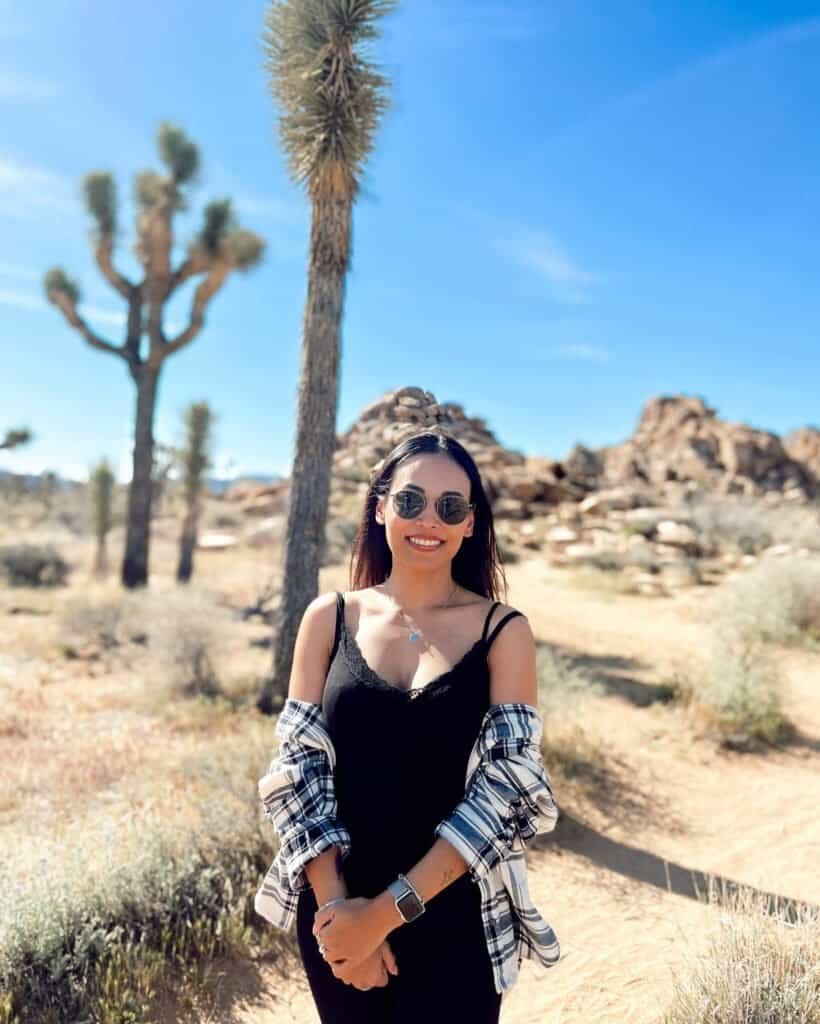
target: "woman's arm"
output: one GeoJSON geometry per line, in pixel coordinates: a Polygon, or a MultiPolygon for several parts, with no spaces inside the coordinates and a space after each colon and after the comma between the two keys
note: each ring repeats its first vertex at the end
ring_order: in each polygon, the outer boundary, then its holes
{"type": "Polygon", "coordinates": [[[342,870],[342,852],[338,846],[333,846],[309,861],[305,866],[305,873],[315,895],[317,906],[321,907],[324,903],[337,897],[347,897],[349,894],[342,870]]]}
{"type": "MultiPolygon", "coordinates": [[[[425,904],[468,870],[467,862],[448,841],[438,837],[430,849],[405,876],[419,894],[425,904]]],[[[405,922],[395,905],[394,899],[389,890],[385,890],[372,900],[371,913],[379,934],[386,936],[393,930],[405,922]]]]}

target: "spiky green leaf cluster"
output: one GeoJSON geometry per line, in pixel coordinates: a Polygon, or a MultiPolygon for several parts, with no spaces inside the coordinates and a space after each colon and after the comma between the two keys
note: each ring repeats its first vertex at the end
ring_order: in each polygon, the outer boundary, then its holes
{"type": "Polygon", "coordinates": [[[235,217],[230,198],[226,198],[213,200],[207,204],[204,210],[204,224],[199,237],[200,242],[207,253],[212,256],[217,254],[227,233],[235,227],[235,217]]]}
{"type": "Polygon", "coordinates": [[[314,189],[328,182],[352,195],[357,189],[381,119],[389,104],[386,91],[389,82],[363,54],[363,45],[379,37],[378,20],[393,10],[398,0],[273,0],[268,12],[264,37],[271,88],[280,107],[279,132],[294,178],[314,189]]]}
{"type": "Polygon", "coordinates": [[[116,225],[117,201],[115,183],[112,173],[103,171],[95,171],[86,174],[83,180],[83,189],[88,210],[95,221],[101,235],[113,235],[116,225]]]}
{"type": "Polygon", "coordinates": [[[259,264],[263,257],[266,244],[264,239],[247,229],[237,228],[226,237],[225,246],[232,264],[240,271],[245,271],[259,264]]]}
{"type": "Polygon", "coordinates": [[[199,149],[186,135],[178,125],[166,121],[161,123],[158,133],[157,143],[161,159],[169,169],[176,183],[180,184],[192,181],[199,169],[199,149]]]}
{"type": "Polygon", "coordinates": [[[46,274],[44,278],[44,289],[46,296],[50,302],[54,302],[60,295],[66,295],[74,306],[80,300],[80,290],[75,281],[60,267],[53,267],[46,274]]]}
{"type": "Polygon", "coordinates": [[[204,224],[193,244],[194,249],[199,248],[210,259],[227,259],[230,264],[240,270],[246,270],[260,262],[265,248],[265,242],[261,237],[250,231],[239,227],[229,197],[211,201],[204,209],[204,224]]]}
{"type": "Polygon", "coordinates": [[[134,196],[136,204],[141,211],[146,212],[156,207],[165,204],[170,204],[172,210],[181,211],[188,207],[184,196],[173,181],[154,171],[149,169],[137,173],[134,178],[134,196]]]}
{"type": "Polygon", "coordinates": [[[214,415],[207,401],[190,403],[185,412],[186,442],[182,455],[184,474],[184,486],[188,501],[195,499],[201,489],[203,473],[212,465],[209,452],[214,415]]]}
{"type": "Polygon", "coordinates": [[[20,428],[13,428],[6,430],[5,434],[0,444],[0,449],[12,449],[23,444],[29,443],[33,437],[32,431],[26,427],[20,428]]]}

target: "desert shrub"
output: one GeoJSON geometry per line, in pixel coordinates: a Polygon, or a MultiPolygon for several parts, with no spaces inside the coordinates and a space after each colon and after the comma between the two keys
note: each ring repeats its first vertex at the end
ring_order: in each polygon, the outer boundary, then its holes
{"type": "Polygon", "coordinates": [[[69,567],[60,554],[50,545],[17,544],[0,547],[0,576],[11,586],[57,586],[65,583],[69,567]]]}
{"type": "Polygon", "coordinates": [[[734,630],[762,640],[786,644],[790,643],[820,641],[820,559],[792,557],[768,558],[723,584],[703,606],[706,620],[718,619],[734,630]]]}
{"type": "Polygon", "coordinates": [[[576,781],[593,790],[601,786],[606,778],[605,759],[599,746],[588,734],[581,721],[586,703],[590,698],[604,695],[603,687],[570,658],[549,645],[539,644],[536,651],[536,664],[539,709],[542,713],[544,725],[541,744],[542,755],[549,774],[558,774],[563,782],[576,781]]]}
{"type": "Polygon", "coordinates": [[[722,548],[748,554],[757,554],[773,544],[787,543],[795,548],[804,548],[820,553],[820,507],[816,504],[805,506],[772,506],[750,497],[705,495],[685,508],[695,527],[708,542],[722,548]]]}
{"type": "Polygon", "coordinates": [[[164,688],[172,694],[179,696],[217,697],[223,694],[222,678],[225,652],[231,639],[233,617],[206,589],[189,583],[185,588],[148,594],[142,604],[142,618],[148,638],[149,660],[164,688]]]}
{"type": "Polygon", "coordinates": [[[147,1010],[159,983],[172,989],[189,977],[189,968],[222,954],[247,957],[261,946],[288,957],[294,950],[292,937],[272,929],[253,911],[253,897],[274,852],[273,834],[261,811],[255,781],[264,772],[268,756],[268,725],[243,730],[243,735],[224,742],[207,757],[184,765],[196,821],[177,821],[152,809],[152,802],[130,807],[128,812],[84,823],[81,831],[72,823],[72,841],[62,836],[39,838],[25,854],[32,862],[25,872],[6,861],[0,867],[0,883],[6,895],[0,909],[0,1024],[74,1021],[131,1022],[152,1019],[147,1010]]]}
{"type": "Polygon", "coordinates": [[[712,881],[706,899],[709,904],[722,907],[718,925],[708,937],[707,948],[690,960],[685,977],[675,971],[674,994],[671,1006],[661,1019],[660,1024],[816,1024],[820,1021],[820,922],[816,908],[801,904],[788,911],[773,898],[749,888],[729,892],[712,881]]]}
{"type": "Polygon", "coordinates": [[[536,670],[538,683],[539,705],[545,717],[551,719],[560,714],[568,715],[577,712],[586,698],[605,694],[603,687],[569,657],[547,644],[539,644],[536,651],[536,670]]]}
{"type": "Polygon", "coordinates": [[[126,627],[129,621],[126,611],[128,603],[122,595],[106,595],[102,597],[95,597],[88,594],[79,594],[66,601],[59,613],[59,628],[61,644],[66,651],[84,643],[97,643],[104,648],[118,647],[126,638],[126,627]]]}
{"type": "Polygon", "coordinates": [[[774,744],[788,740],[794,729],[782,710],[782,680],[772,655],[758,639],[723,622],[713,624],[703,663],[693,671],[682,692],[693,714],[715,732],[723,745],[737,749],[753,749],[765,743],[774,744]]]}

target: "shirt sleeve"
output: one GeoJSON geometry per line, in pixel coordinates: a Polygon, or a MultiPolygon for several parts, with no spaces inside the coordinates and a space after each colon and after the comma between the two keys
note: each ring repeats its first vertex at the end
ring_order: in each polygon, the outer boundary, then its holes
{"type": "Polygon", "coordinates": [[[311,712],[297,712],[277,724],[277,733],[281,738],[279,753],[257,785],[265,816],[272,824],[279,838],[280,846],[278,856],[292,890],[297,892],[310,886],[304,868],[309,861],[334,845],[340,846],[343,858],[349,853],[351,845],[349,832],[338,819],[333,777],[332,746],[315,719],[310,721],[311,712]]]}
{"type": "Polygon", "coordinates": [[[467,862],[473,880],[477,881],[493,869],[512,849],[518,837],[524,844],[539,834],[551,831],[558,821],[558,809],[540,751],[541,717],[536,709],[524,704],[501,704],[491,706],[489,717],[478,740],[478,762],[472,774],[463,799],[437,827],[434,833],[451,843],[467,862]]]}

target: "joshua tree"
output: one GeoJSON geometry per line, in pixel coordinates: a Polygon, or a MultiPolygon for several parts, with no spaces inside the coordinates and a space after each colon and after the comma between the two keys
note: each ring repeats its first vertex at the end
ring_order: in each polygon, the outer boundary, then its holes
{"type": "Polygon", "coordinates": [[[24,427],[22,428],[6,430],[4,437],[0,442],[0,450],[11,449],[30,442],[33,436],[29,428],[24,427]]]}
{"type": "Polygon", "coordinates": [[[189,582],[193,567],[193,553],[196,542],[198,521],[201,509],[200,499],[204,472],[211,464],[208,453],[209,437],[213,419],[213,415],[207,402],[191,403],[186,412],[187,441],[181,455],[183,467],[183,489],[185,504],[185,515],[181,537],[177,577],[178,582],[189,582]]]}
{"type": "Polygon", "coordinates": [[[97,544],[94,568],[94,572],[101,576],[106,574],[108,567],[106,544],[107,535],[112,525],[112,503],[115,481],[113,470],[106,459],[102,459],[89,476],[92,523],[97,544]]]}
{"type": "Polygon", "coordinates": [[[318,592],[318,574],[328,506],[338,397],[338,374],[345,280],[350,261],[352,212],[366,160],[373,147],[376,130],[388,105],[387,80],[360,51],[380,35],[379,20],[396,6],[396,0],[273,0],[269,7],[264,38],[272,91],[279,106],[279,134],[294,180],[305,187],[312,206],[307,295],[304,316],[295,446],[284,551],[282,597],[275,627],[272,675],[264,681],[257,707],[269,714],[286,696],[295,637],[305,609],[318,592]]]}
{"type": "Polygon", "coordinates": [[[136,221],[135,253],[142,267],[142,281],[132,282],[114,266],[113,255],[117,223],[116,185],[112,173],[100,171],[87,174],[83,182],[86,204],[94,225],[94,252],[99,271],[127,303],[127,322],[123,343],[117,346],[94,332],[79,312],[80,290],[62,268],[53,268],[45,275],[45,294],[90,346],[123,359],[136,388],[136,414],[132,480],[129,488],[122,582],[127,588],[147,584],[154,442],[153,423],[160,373],[165,360],[191,342],[202,331],[209,302],[234,270],[245,271],[260,262],[265,244],[260,237],[237,226],[229,199],[214,200],[205,207],[203,226],[188,247],[187,256],[178,267],[172,266],[174,214],[186,207],[187,194],[199,167],[199,151],[178,126],[162,123],[158,135],[159,155],[168,173],[146,170],[135,175],[136,221]],[[194,292],[188,325],[174,337],[167,337],[163,314],[167,302],[181,285],[201,276],[194,292]],[[143,337],[147,338],[147,350],[143,352],[143,337]]]}
{"type": "Polygon", "coordinates": [[[39,495],[42,502],[44,517],[50,514],[58,484],[58,476],[55,470],[45,470],[40,474],[39,495]]]}

